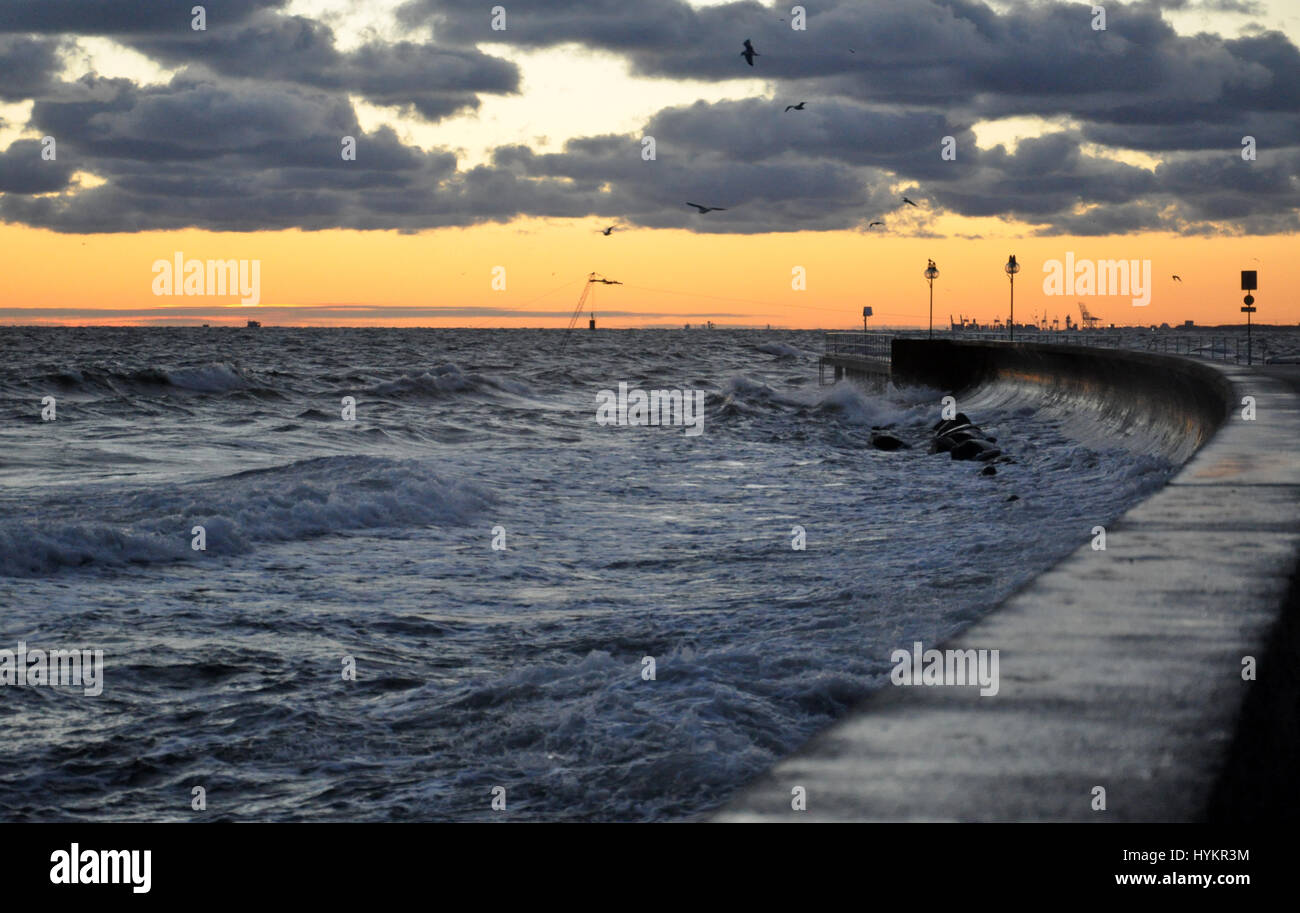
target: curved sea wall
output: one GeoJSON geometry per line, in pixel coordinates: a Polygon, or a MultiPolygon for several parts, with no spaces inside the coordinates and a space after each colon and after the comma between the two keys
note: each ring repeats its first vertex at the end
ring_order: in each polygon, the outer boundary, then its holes
{"type": "Polygon", "coordinates": [[[899,338],[893,341],[892,379],[895,384],[925,385],[958,395],[958,408],[975,416],[982,408],[1020,404],[1042,408],[1058,408],[1092,425],[1110,442],[1138,450],[1158,453],[1181,464],[1216,432],[1228,415],[1232,404],[1231,382],[1208,363],[1124,351],[1056,345],[1022,345],[899,338]]]}
{"type": "Polygon", "coordinates": [[[1296,791],[1290,776],[1298,742],[1295,712],[1294,621],[1287,618],[1300,539],[1300,398],[1288,382],[1239,366],[1113,350],[1041,345],[896,339],[891,363],[895,383],[923,384],[951,393],[974,415],[985,404],[1022,402],[1035,407],[1057,407],[1080,422],[1080,429],[1185,462],[1168,485],[1109,526],[1103,551],[1086,536],[1074,552],[1016,592],[988,615],[946,643],[922,645],[958,657],[997,651],[997,693],[976,685],[882,686],[851,713],[737,795],[718,815],[719,820],[1072,820],[1183,821],[1283,816],[1296,791]]]}

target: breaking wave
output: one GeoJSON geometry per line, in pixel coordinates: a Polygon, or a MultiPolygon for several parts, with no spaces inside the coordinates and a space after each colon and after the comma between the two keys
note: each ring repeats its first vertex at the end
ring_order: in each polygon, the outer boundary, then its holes
{"type": "Polygon", "coordinates": [[[0,573],[9,576],[42,576],[69,567],[124,565],[182,560],[199,556],[191,546],[192,528],[198,524],[206,530],[206,553],[220,555],[245,553],[255,543],[308,539],[359,530],[393,529],[464,523],[492,498],[478,486],[447,477],[418,462],[356,456],[337,456],[305,460],[272,469],[251,471],[191,485],[136,493],[119,506],[81,502],[75,511],[60,511],[58,505],[42,506],[40,514],[0,519],[0,573]],[[102,520],[83,520],[86,515],[115,516],[102,520]]]}

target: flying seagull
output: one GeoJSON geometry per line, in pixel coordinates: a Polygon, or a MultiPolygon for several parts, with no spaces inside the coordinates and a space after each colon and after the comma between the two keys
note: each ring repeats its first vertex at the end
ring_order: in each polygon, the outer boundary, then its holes
{"type": "Polygon", "coordinates": [[[1172,278],[1175,281],[1177,281],[1182,282],[1181,277],[1177,275],[1173,275],[1172,278]]]}
{"type": "Polygon", "coordinates": [[[751,67],[754,66],[753,58],[756,56],[761,56],[754,50],[750,39],[745,39],[744,44],[745,50],[741,52],[739,56],[745,57],[746,61],[751,67]]]}
{"type": "Polygon", "coordinates": [[[725,211],[725,208],[721,207],[717,207],[705,206],[687,201],[685,205],[691,206],[696,208],[700,214],[706,214],[711,211],[725,211]]]}
{"type": "Polygon", "coordinates": [[[608,236],[612,233],[615,227],[612,226],[605,228],[602,232],[603,235],[608,236]]]}
{"type": "Polygon", "coordinates": [[[908,198],[905,195],[902,199],[905,204],[908,204],[913,206],[919,208],[918,204],[908,198]]]}
{"type": "Polygon", "coordinates": [[[806,103],[804,100],[799,103],[794,105],[787,105],[785,108],[785,112],[789,112],[791,110],[796,110],[803,111],[806,103]]]}
{"type": "Polygon", "coordinates": [[[872,221],[868,227],[869,229],[878,225],[884,227],[885,223],[881,221],[872,221]]]}

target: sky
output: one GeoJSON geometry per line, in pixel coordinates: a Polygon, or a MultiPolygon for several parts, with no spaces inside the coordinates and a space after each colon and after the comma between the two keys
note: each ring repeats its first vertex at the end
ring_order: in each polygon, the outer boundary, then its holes
{"type": "Polygon", "coordinates": [[[865,305],[875,326],[924,326],[929,318],[926,263],[935,260],[934,319],[1006,320],[1011,290],[1002,266],[1016,254],[1016,321],[1078,319],[1080,301],[1107,324],[1239,323],[1240,269],[1258,271],[1257,322],[1300,323],[1300,0],[1152,0],[1136,3],[835,0],[812,4],[673,0],[227,0],[205,4],[199,30],[189,0],[4,0],[0,20],[0,324],[220,324],[565,327],[591,271],[623,283],[595,286],[592,305],[602,326],[767,325],[796,328],[860,326],[865,305]],[[256,260],[258,295],[159,293],[160,263],[256,260]],[[1128,261],[1151,276],[1147,289],[1063,289],[1045,283],[1064,262],[1128,261]],[[758,52],[751,68],[740,54],[745,38],[758,52]],[[723,208],[700,215],[686,201],[723,208]]]}

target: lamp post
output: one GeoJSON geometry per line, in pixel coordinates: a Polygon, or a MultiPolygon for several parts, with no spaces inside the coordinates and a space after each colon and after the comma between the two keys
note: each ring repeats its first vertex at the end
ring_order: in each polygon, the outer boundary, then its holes
{"type": "Polygon", "coordinates": [[[1017,262],[1013,253],[1004,267],[1010,282],[1010,319],[1008,324],[1009,336],[1009,341],[1014,341],[1014,275],[1020,271],[1020,266],[1017,262]]]}
{"type": "Polygon", "coordinates": [[[939,272],[934,262],[931,258],[924,273],[929,285],[929,338],[933,339],[933,280],[939,276],[939,272]]]}

